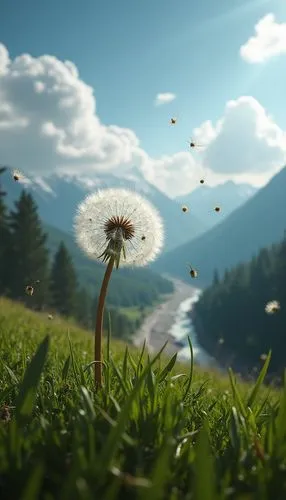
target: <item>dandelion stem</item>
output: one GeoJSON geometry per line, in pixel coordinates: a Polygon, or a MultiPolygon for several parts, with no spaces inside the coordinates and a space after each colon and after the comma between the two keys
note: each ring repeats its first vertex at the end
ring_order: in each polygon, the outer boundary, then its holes
{"type": "Polygon", "coordinates": [[[95,377],[95,383],[96,387],[100,387],[102,384],[102,339],[103,321],[103,317],[105,301],[108,286],[112,272],[114,264],[115,257],[111,256],[108,262],[102,283],[99,297],[98,301],[96,319],[95,332],[94,347],[95,365],[94,363],[95,371],[94,373],[95,377]]]}

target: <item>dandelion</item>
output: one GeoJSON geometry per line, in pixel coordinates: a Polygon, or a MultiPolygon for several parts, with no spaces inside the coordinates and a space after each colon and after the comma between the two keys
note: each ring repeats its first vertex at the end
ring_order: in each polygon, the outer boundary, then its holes
{"type": "Polygon", "coordinates": [[[268,314],[273,314],[277,313],[280,309],[280,303],[278,301],[274,300],[268,302],[265,307],[265,312],[268,314]]]}
{"type": "Polygon", "coordinates": [[[263,361],[265,361],[267,358],[267,354],[264,353],[260,355],[260,359],[263,361]]]}
{"type": "Polygon", "coordinates": [[[107,264],[99,296],[96,318],[95,335],[95,364],[95,381],[97,387],[102,385],[102,355],[101,351],[103,316],[105,300],[108,286],[114,265],[118,269],[119,265],[124,266],[143,266],[154,260],[162,249],[164,237],[162,220],[158,212],[148,201],[138,194],[128,190],[119,188],[100,190],[88,196],[78,207],[74,223],[76,241],[83,251],[92,259],[101,261],[107,264]],[[147,238],[142,240],[142,233],[147,238]]]}
{"type": "Polygon", "coordinates": [[[48,317],[49,320],[53,320],[53,315],[51,314],[49,314],[48,317]]]}
{"type": "Polygon", "coordinates": [[[184,213],[188,212],[188,207],[185,205],[182,206],[182,210],[184,213]]]}

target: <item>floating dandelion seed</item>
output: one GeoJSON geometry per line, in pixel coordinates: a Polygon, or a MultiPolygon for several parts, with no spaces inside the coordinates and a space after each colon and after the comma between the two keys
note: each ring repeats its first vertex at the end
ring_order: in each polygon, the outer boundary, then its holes
{"type": "Polygon", "coordinates": [[[198,273],[194,268],[193,269],[191,265],[188,266],[189,273],[192,278],[197,278],[198,274],[198,273]]]}
{"type": "Polygon", "coordinates": [[[204,182],[204,179],[200,179],[200,183],[203,184],[204,184],[205,180],[204,182]]]}
{"type": "Polygon", "coordinates": [[[25,289],[26,294],[30,296],[32,296],[34,292],[34,288],[30,285],[27,285],[25,289]]]}
{"type": "Polygon", "coordinates": [[[280,303],[278,301],[274,300],[268,302],[265,307],[265,312],[268,314],[273,314],[277,313],[280,309],[280,303]]]}
{"type": "Polygon", "coordinates": [[[187,213],[189,209],[188,208],[188,207],[185,205],[182,206],[182,210],[185,214],[186,211],[187,213]]]}
{"type": "Polygon", "coordinates": [[[48,317],[49,320],[53,320],[53,315],[51,314],[49,314],[48,317]]]}
{"type": "Polygon", "coordinates": [[[191,149],[203,147],[205,146],[195,143],[192,139],[191,141],[187,141],[187,142],[189,145],[191,149]]]}
{"type": "Polygon", "coordinates": [[[267,354],[264,353],[260,355],[260,359],[263,361],[265,361],[267,358],[267,354]]]}
{"type": "Polygon", "coordinates": [[[21,172],[17,170],[14,170],[12,174],[14,181],[19,181],[21,178],[21,172]]]}
{"type": "Polygon", "coordinates": [[[224,339],[223,338],[219,338],[218,342],[221,346],[224,342],[224,339]]]}
{"type": "Polygon", "coordinates": [[[102,385],[102,355],[101,351],[103,314],[105,301],[108,285],[114,265],[118,268],[120,264],[124,266],[132,265],[143,266],[154,260],[162,249],[164,237],[162,220],[158,212],[148,201],[138,194],[128,190],[119,188],[112,188],[99,191],[90,195],[79,205],[74,223],[76,241],[81,248],[91,259],[104,261],[107,265],[100,292],[97,309],[95,333],[95,382],[97,387],[102,385]],[[142,233],[146,237],[146,241],[142,239],[142,233]]]}
{"type": "Polygon", "coordinates": [[[141,240],[144,241],[146,240],[146,236],[144,235],[142,235],[141,240]]]}
{"type": "Polygon", "coordinates": [[[172,125],[176,124],[177,120],[177,118],[171,118],[170,122],[172,125]]]}
{"type": "Polygon", "coordinates": [[[217,212],[221,212],[219,211],[221,210],[219,206],[216,206],[214,210],[217,212]]]}

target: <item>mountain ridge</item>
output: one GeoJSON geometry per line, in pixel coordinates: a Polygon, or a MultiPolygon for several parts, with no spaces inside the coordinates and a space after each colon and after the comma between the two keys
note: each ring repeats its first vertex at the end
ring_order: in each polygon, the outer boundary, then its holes
{"type": "Polygon", "coordinates": [[[262,248],[277,242],[282,238],[286,225],[286,167],[283,167],[269,182],[244,204],[238,208],[225,219],[204,234],[185,244],[161,256],[152,267],[159,272],[165,272],[189,282],[189,277],[186,270],[186,266],[189,262],[199,273],[196,283],[200,286],[210,285],[215,268],[221,273],[238,263],[247,261],[262,248]]]}

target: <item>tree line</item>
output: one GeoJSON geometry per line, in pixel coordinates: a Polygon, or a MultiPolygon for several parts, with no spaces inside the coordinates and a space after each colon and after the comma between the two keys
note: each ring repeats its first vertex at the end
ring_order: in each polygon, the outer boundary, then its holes
{"type": "MultiPolygon", "coordinates": [[[[83,327],[90,329],[94,327],[96,306],[98,298],[96,293],[93,297],[88,290],[80,284],[77,275],[71,256],[64,242],[60,243],[52,258],[47,247],[47,235],[44,231],[37,211],[37,207],[30,192],[23,190],[15,204],[14,210],[8,211],[5,202],[5,192],[0,185],[0,294],[16,301],[24,303],[27,307],[39,311],[47,311],[51,317],[55,314],[74,319],[83,327]]],[[[106,310],[106,327],[110,312],[113,333],[119,337],[127,339],[139,325],[140,321],[131,319],[112,307],[106,310]]],[[[0,170],[0,175],[6,171],[3,166],[0,170]]]]}
{"type": "Polygon", "coordinates": [[[209,352],[213,352],[217,359],[223,364],[227,365],[231,364],[244,374],[248,374],[253,368],[256,372],[270,349],[272,353],[269,373],[282,375],[286,362],[286,232],[280,243],[263,249],[247,263],[241,264],[230,270],[226,271],[221,279],[215,270],[212,286],[205,290],[191,312],[192,319],[201,343],[209,352]],[[267,314],[265,308],[267,303],[278,300],[280,307],[271,314],[267,314]]]}

